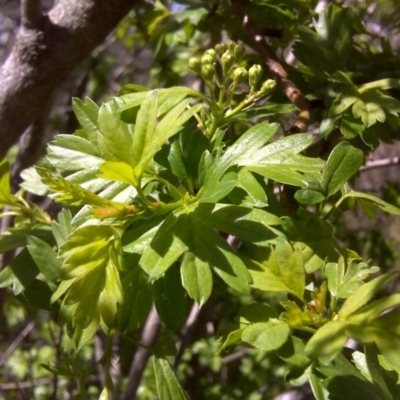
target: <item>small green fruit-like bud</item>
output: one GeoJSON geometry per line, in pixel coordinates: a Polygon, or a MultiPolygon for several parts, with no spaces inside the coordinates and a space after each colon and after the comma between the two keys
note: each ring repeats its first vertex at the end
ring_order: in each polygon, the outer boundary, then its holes
{"type": "Polygon", "coordinates": [[[268,80],[264,82],[260,90],[261,93],[264,94],[270,93],[271,91],[275,89],[276,85],[276,81],[269,79],[268,80]]]}
{"type": "Polygon", "coordinates": [[[235,61],[232,53],[228,50],[221,56],[221,63],[224,70],[224,71],[228,71],[234,64],[235,61]]]}
{"type": "Polygon", "coordinates": [[[190,69],[197,73],[197,74],[201,74],[201,63],[200,59],[196,57],[192,57],[191,59],[190,57],[188,64],[190,69]]]}
{"type": "Polygon", "coordinates": [[[215,47],[215,49],[216,53],[220,56],[227,50],[227,46],[224,44],[217,44],[215,47]]]}
{"type": "Polygon", "coordinates": [[[234,52],[233,50],[235,60],[236,62],[240,61],[240,60],[243,56],[245,52],[245,48],[243,44],[237,44],[234,48],[234,52]]]}
{"type": "Polygon", "coordinates": [[[238,67],[240,68],[236,68],[233,72],[233,78],[235,86],[245,82],[248,76],[248,73],[246,69],[242,67],[238,67]]]}
{"type": "Polygon", "coordinates": [[[206,53],[201,57],[201,64],[203,65],[207,65],[211,64],[211,65],[215,62],[215,58],[212,56],[206,53]]]}
{"type": "Polygon", "coordinates": [[[207,64],[203,66],[201,70],[201,74],[205,81],[212,81],[214,77],[215,73],[215,69],[213,65],[209,64],[207,64]]]}
{"type": "Polygon", "coordinates": [[[233,54],[236,45],[236,41],[235,43],[234,41],[229,39],[229,40],[226,41],[225,45],[226,45],[228,50],[230,50],[233,54]]]}
{"type": "Polygon", "coordinates": [[[256,86],[260,79],[262,75],[263,71],[261,65],[253,65],[249,70],[249,84],[251,88],[254,88],[256,86]]]}
{"type": "Polygon", "coordinates": [[[205,54],[206,54],[211,57],[212,57],[215,63],[217,56],[217,55],[216,51],[213,49],[209,49],[207,50],[206,50],[205,54]]]}

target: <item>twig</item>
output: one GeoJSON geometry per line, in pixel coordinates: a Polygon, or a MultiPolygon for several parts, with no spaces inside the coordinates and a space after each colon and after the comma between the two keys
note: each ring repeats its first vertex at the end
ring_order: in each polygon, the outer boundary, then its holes
{"type": "MultiPolygon", "coordinates": [[[[128,381],[128,385],[123,396],[123,400],[134,400],[144,371],[151,354],[148,350],[140,346],[136,351],[134,357],[129,373],[128,381]]],[[[153,305],[143,329],[141,337],[141,342],[148,346],[154,345],[158,337],[161,325],[160,319],[153,305]]]]}
{"type": "Polygon", "coordinates": [[[310,106],[309,102],[306,98],[296,86],[288,77],[287,73],[277,58],[264,36],[259,33],[254,24],[246,13],[244,9],[246,2],[242,0],[231,0],[232,9],[243,23],[245,29],[248,35],[248,39],[251,47],[257,52],[268,70],[272,76],[276,81],[278,86],[289,100],[300,110],[296,121],[293,126],[288,133],[306,132],[310,121],[310,106]]]}
{"type": "Polygon", "coordinates": [[[175,358],[174,363],[175,370],[181,362],[184,351],[188,345],[200,313],[201,309],[197,303],[194,303],[192,307],[191,311],[183,328],[181,332],[181,338],[180,347],[178,353],[175,358]]]}
{"type": "Polygon", "coordinates": [[[0,390],[4,390],[4,391],[20,389],[35,387],[41,385],[50,385],[52,382],[52,378],[42,378],[44,379],[13,383],[8,383],[0,384],[0,390]]]}
{"type": "Polygon", "coordinates": [[[30,321],[23,330],[14,340],[8,347],[1,357],[0,360],[0,366],[1,366],[6,362],[8,358],[12,353],[18,346],[22,341],[31,331],[34,327],[35,325],[35,321],[30,321]]]}
{"type": "Polygon", "coordinates": [[[360,171],[365,171],[377,168],[383,168],[387,167],[398,166],[400,163],[400,157],[391,157],[393,158],[389,158],[381,159],[377,160],[367,161],[365,165],[360,168],[360,171]]]}
{"type": "Polygon", "coordinates": [[[22,26],[27,29],[35,29],[39,27],[44,15],[43,14],[42,9],[41,0],[21,0],[21,18],[22,26]]]}

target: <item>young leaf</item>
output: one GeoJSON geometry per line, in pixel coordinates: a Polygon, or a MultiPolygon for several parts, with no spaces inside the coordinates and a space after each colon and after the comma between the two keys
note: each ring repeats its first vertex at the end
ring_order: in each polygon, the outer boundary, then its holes
{"type": "Polygon", "coordinates": [[[175,376],[175,375],[169,364],[167,360],[162,358],[153,357],[153,365],[156,382],[157,392],[159,400],[185,400],[187,399],[175,376]]]}

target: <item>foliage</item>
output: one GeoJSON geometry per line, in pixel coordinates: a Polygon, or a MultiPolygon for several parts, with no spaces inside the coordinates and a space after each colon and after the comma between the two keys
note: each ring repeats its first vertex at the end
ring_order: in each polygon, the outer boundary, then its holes
{"type": "MultiPolygon", "coordinates": [[[[81,127],[72,135],[57,135],[48,146],[47,165],[28,170],[21,191],[11,194],[8,161],[0,163],[0,206],[8,206],[0,216],[15,216],[15,226],[0,236],[0,252],[24,248],[0,273],[0,288],[8,288],[32,310],[48,310],[57,322],[51,322],[51,330],[64,332],[62,354],[57,365],[48,360],[42,367],[59,376],[77,379],[81,398],[90,396],[86,381],[96,366],[90,364],[92,339],[101,330],[106,341],[100,363],[104,369],[104,385],[92,395],[108,400],[117,389],[112,375],[115,339],[121,337],[128,343],[144,347],[137,339],[154,303],[164,327],[158,345],[150,348],[153,370],[144,372],[142,399],[186,399],[190,381],[183,367],[174,368],[175,346],[170,344],[184,327],[194,302],[206,310],[208,305],[223,309],[228,319],[217,334],[196,340],[190,351],[180,355],[188,365],[194,362],[207,366],[214,386],[199,382],[204,394],[192,390],[193,398],[224,398],[221,384],[216,380],[225,356],[236,349],[246,351],[241,388],[234,386],[227,398],[262,398],[251,386],[252,369],[266,370],[265,376],[298,385],[309,380],[315,399],[399,398],[400,343],[399,294],[381,292],[398,274],[398,270],[383,271],[344,244],[334,225],[343,211],[359,207],[371,219],[380,211],[399,217],[400,209],[375,195],[351,189],[351,181],[365,162],[365,155],[383,142],[399,136],[399,78],[382,75],[371,78],[370,47],[360,39],[366,32],[359,15],[352,9],[329,4],[311,24],[309,2],[292,1],[286,8],[278,1],[257,0],[246,4],[257,27],[266,13],[271,13],[269,30],[278,30],[283,41],[271,40],[272,51],[296,40],[293,50],[298,61],[292,79],[310,99],[323,100],[324,106],[313,111],[311,123],[320,128],[320,141],[339,137],[326,154],[315,154],[316,135],[305,132],[293,133],[286,124],[298,110],[283,99],[274,80],[266,78],[257,57],[246,52],[246,45],[229,40],[189,59],[187,66],[203,80],[203,92],[183,86],[154,89],[130,83],[101,107],[91,100],[73,99],[73,109],[81,127]],[[65,208],[54,219],[24,197],[24,190],[46,195],[65,208]],[[359,344],[358,350],[345,347],[351,338],[359,344]]],[[[182,12],[171,11],[156,1],[156,8],[142,9],[142,27],[156,45],[156,57],[166,57],[167,48],[194,43],[197,35],[213,34],[218,25],[248,43],[245,32],[235,30],[230,7],[187,1],[182,12]]],[[[17,376],[26,377],[25,371],[14,371],[17,376]]]]}

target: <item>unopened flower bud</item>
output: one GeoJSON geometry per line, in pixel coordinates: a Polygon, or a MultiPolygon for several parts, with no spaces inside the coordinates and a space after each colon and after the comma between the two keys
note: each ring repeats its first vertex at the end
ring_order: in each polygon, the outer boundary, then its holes
{"type": "Polygon", "coordinates": [[[221,62],[223,69],[225,72],[229,70],[234,64],[235,61],[232,53],[228,50],[221,56],[221,62]]]}
{"type": "Polygon", "coordinates": [[[201,57],[201,61],[202,65],[210,65],[214,64],[216,58],[211,55],[206,53],[201,57]]]}
{"type": "Polygon", "coordinates": [[[240,61],[243,56],[245,52],[245,48],[243,44],[238,44],[234,47],[233,54],[234,52],[234,57],[236,62],[240,61]]]}
{"type": "Polygon", "coordinates": [[[260,90],[260,92],[264,95],[269,93],[273,90],[275,89],[276,85],[276,81],[269,79],[263,83],[263,84],[260,90]]]}
{"type": "Polygon", "coordinates": [[[248,74],[247,70],[243,67],[238,67],[240,68],[236,68],[233,72],[233,78],[235,86],[240,85],[240,84],[245,82],[248,76],[248,74]]]}
{"type": "Polygon", "coordinates": [[[236,42],[233,42],[235,41],[228,39],[230,40],[227,40],[225,44],[228,50],[231,50],[229,51],[234,52],[235,46],[236,46],[236,42]]]}
{"type": "Polygon", "coordinates": [[[201,63],[200,59],[196,57],[192,57],[191,59],[190,57],[188,64],[190,69],[194,71],[195,73],[200,74],[201,74],[201,63]]]}
{"type": "Polygon", "coordinates": [[[259,81],[263,73],[263,71],[261,65],[255,64],[257,65],[253,65],[249,70],[249,83],[250,87],[254,89],[259,81]]]}
{"type": "Polygon", "coordinates": [[[213,58],[214,62],[216,61],[217,55],[216,51],[213,49],[210,49],[206,50],[205,54],[206,54],[213,58]]]}
{"type": "Polygon", "coordinates": [[[214,66],[210,64],[207,64],[203,66],[201,70],[201,74],[205,81],[212,81],[213,79],[215,74],[215,70],[214,66]]]}
{"type": "Polygon", "coordinates": [[[227,50],[227,46],[224,44],[217,44],[215,47],[215,49],[216,53],[220,56],[227,50]]]}

